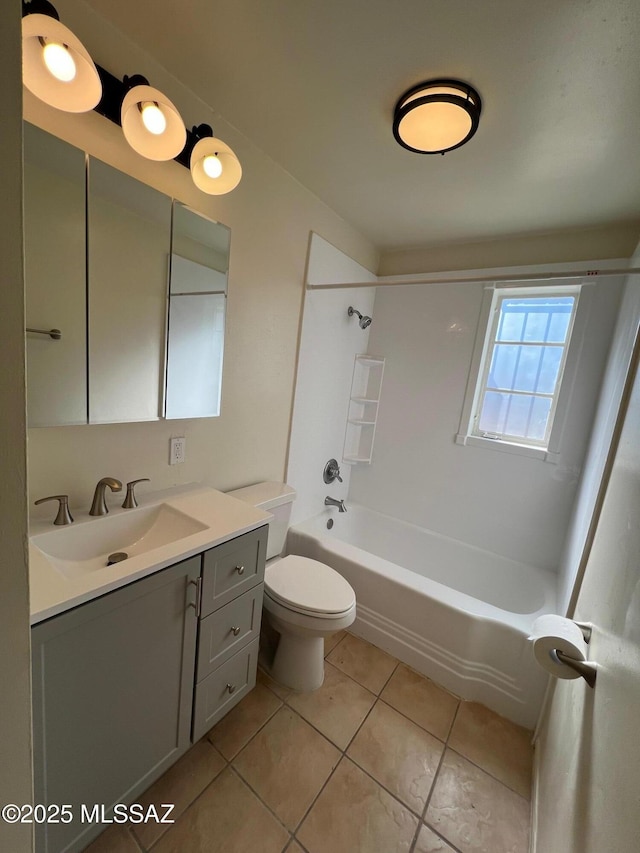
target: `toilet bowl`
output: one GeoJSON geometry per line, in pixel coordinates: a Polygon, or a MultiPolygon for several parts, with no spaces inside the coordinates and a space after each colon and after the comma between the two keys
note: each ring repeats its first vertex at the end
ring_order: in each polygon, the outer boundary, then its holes
{"type": "Polygon", "coordinates": [[[263,606],[270,623],[280,636],[270,673],[275,680],[297,691],[306,692],[320,688],[324,679],[324,638],[351,625],[356,615],[355,593],[346,580],[334,570],[322,563],[308,558],[291,555],[275,561],[266,567],[263,606]]]}
{"type": "Polygon", "coordinates": [[[349,626],[355,621],[356,611],[355,593],[349,583],[335,570],[319,561],[295,555],[279,556],[284,546],[295,491],[285,484],[275,483],[259,483],[227,494],[273,513],[274,519],[269,526],[263,605],[263,617],[279,636],[272,656],[261,655],[261,662],[274,680],[298,692],[307,692],[320,688],[324,679],[324,638],[349,626]]]}

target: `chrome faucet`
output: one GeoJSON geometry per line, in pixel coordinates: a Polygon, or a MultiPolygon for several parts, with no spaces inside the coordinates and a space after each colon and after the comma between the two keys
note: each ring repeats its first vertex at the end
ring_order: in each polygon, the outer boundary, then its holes
{"type": "Polygon", "coordinates": [[[325,497],[324,506],[333,506],[338,507],[339,512],[342,513],[347,512],[347,510],[343,500],[338,500],[328,496],[325,497]]]}
{"type": "Polygon", "coordinates": [[[97,485],[95,491],[91,508],[89,514],[92,516],[104,516],[109,512],[105,498],[105,493],[107,485],[113,492],[118,492],[122,490],[122,483],[117,479],[110,477],[105,477],[100,480],[97,485]]]}

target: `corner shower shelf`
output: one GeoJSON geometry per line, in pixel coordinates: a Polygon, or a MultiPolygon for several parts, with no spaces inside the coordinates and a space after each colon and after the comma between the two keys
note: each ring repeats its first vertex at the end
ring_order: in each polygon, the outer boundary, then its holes
{"type": "Polygon", "coordinates": [[[343,461],[348,464],[367,464],[371,462],[384,369],[385,359],[363,354],[355,357],[344,444],[343,461]]]}

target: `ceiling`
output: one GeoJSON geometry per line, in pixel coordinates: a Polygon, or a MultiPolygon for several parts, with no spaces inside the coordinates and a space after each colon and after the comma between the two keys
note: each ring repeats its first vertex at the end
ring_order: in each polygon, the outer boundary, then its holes
{"type": "Polygon", "coordinates": [[[170,72],[383,251],[603,225],[640,219],[640,4],[635,0],[269,0],[154,0],[153,4],[116,0],[87,0],[88,4],[160,61],[170,72]],[[434,77],[454,77],[470,82],[484,100],[479,130],[469,144],[446,155],[417,155],[402,148],[392,139],[391,124],[395,100],[411,85],[434,77]]]}

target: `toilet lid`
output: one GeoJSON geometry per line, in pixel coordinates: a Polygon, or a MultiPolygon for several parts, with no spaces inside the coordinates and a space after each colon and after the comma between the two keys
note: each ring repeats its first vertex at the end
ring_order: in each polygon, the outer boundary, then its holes
{"type": "Polygon", "coordinates": [[[355,605],[355,594],[349,583],[337,572],[328,566],[315,560],[295,555],[290,555],[267,566],[265,577],[265,588],[269,596],[286,607],[317,613],[337,614],[347,611],[355,605]]]}

